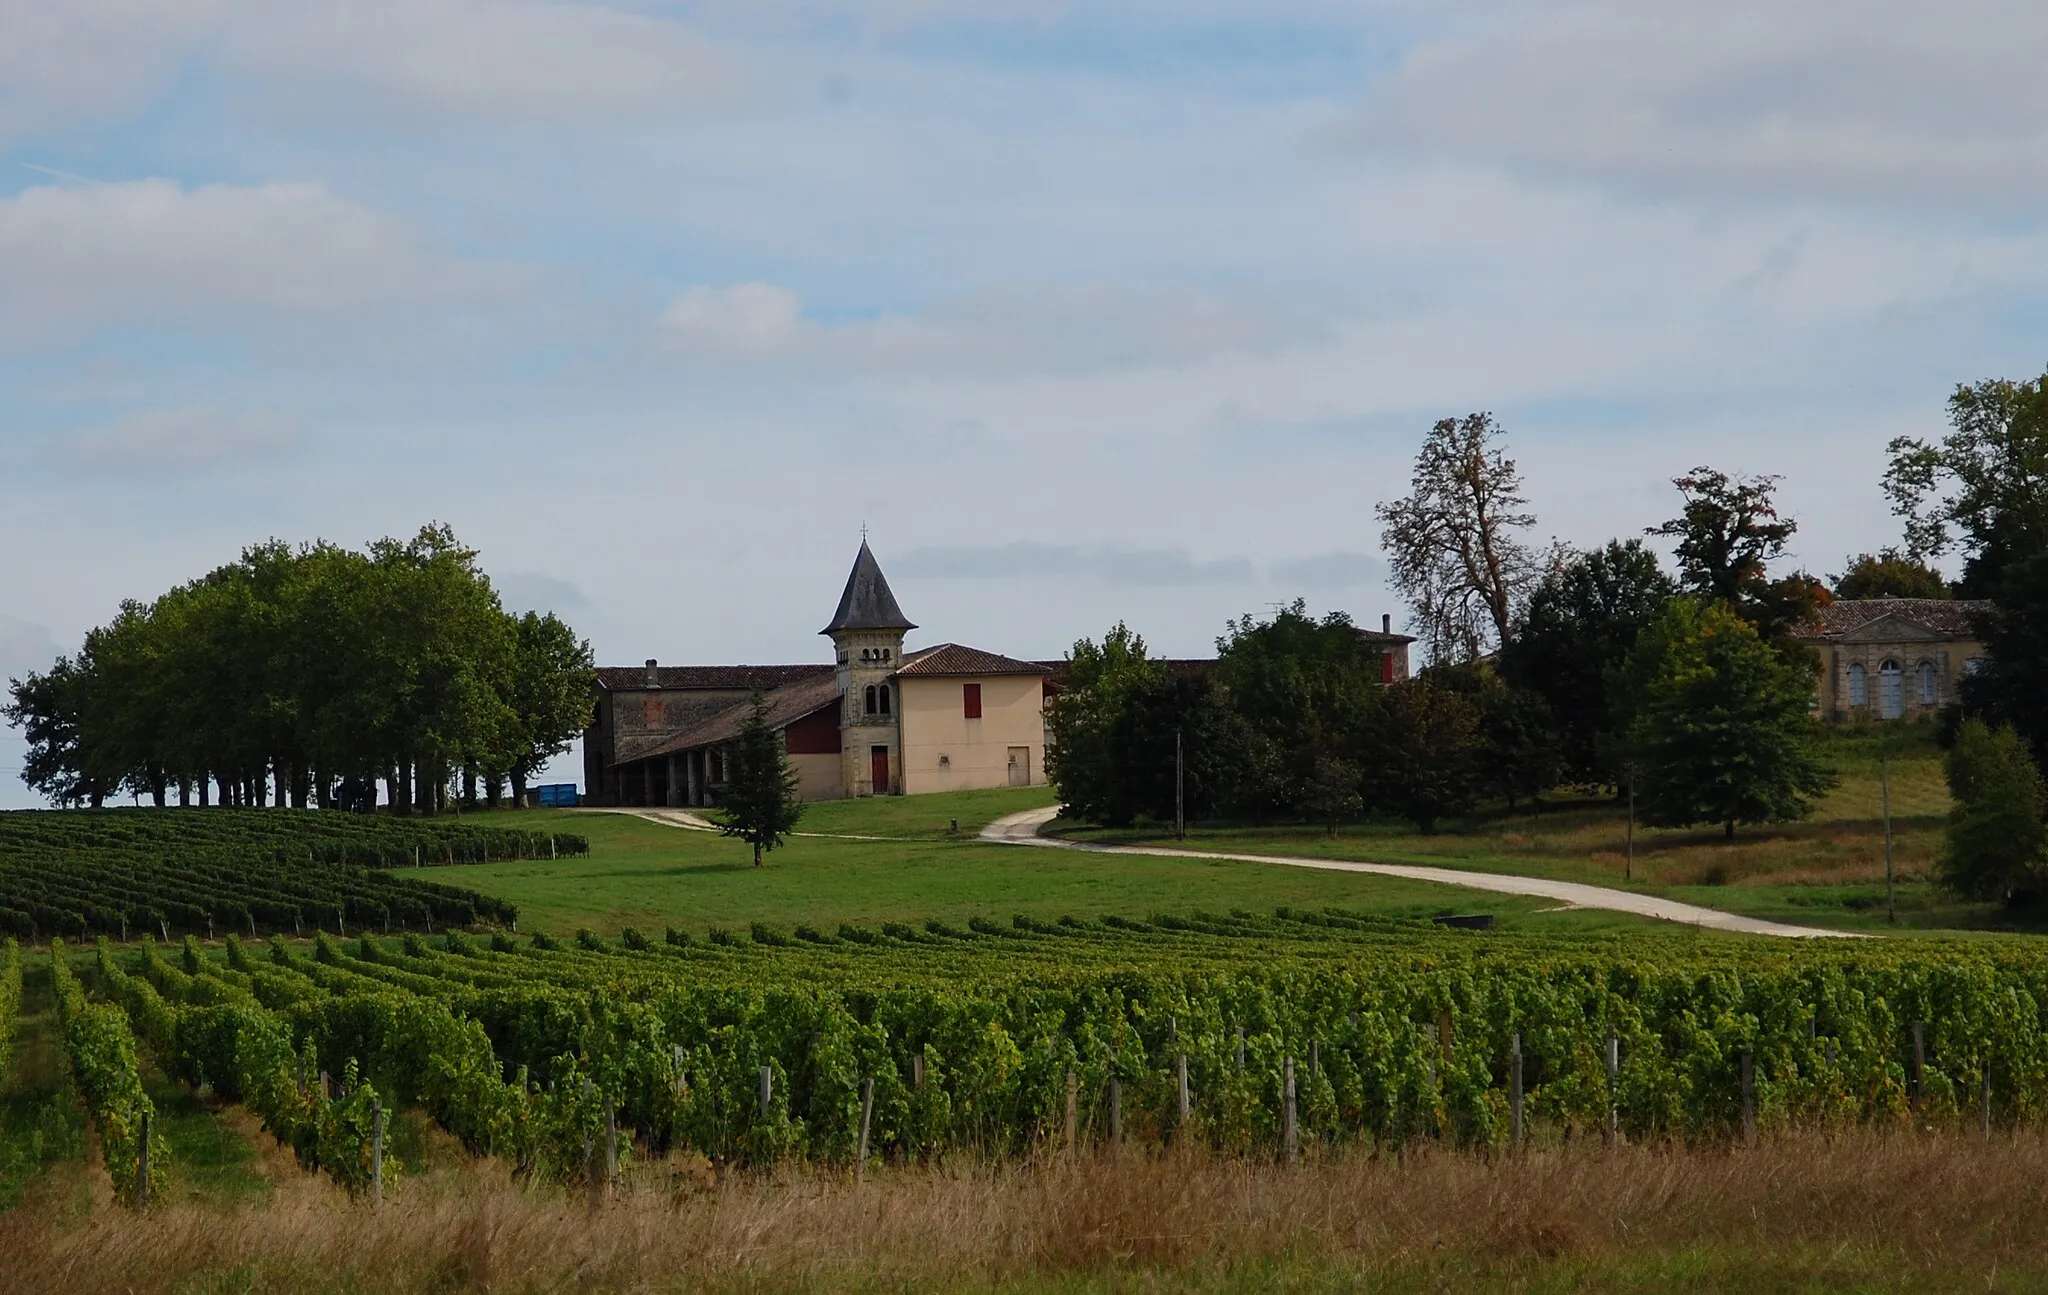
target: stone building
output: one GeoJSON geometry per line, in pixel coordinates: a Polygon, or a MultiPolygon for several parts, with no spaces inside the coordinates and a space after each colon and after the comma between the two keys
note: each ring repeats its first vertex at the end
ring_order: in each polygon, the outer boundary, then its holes
{"type": "Polygon", "coordinates": [[[1893,598],[1835,601],[1820,610],[1812,630],[1801,639],[1816,649],[1822,662],[1815,708],[1821,719],[1835,723],[1866,718],[1898,719],[1929,715],[1957,701],[1959,679],[1981,667],[1985,654],[1971,623],[1991,606],[1982,601],[1893,598]]]}
{"type": "Polygon", "coordinates": [[[1051,667],[952,643],[905,652],[905,636],[916,627],[902,612],[869,546],[863,541],[835,614],[822,632],[834,644],[834,663],[813,665],[677,667],[601,668],[596,716],[584,739],[585,783],[591,804],[701,806],[714,803],[726,779],[724,751],[747,724],[757,690],[768,708],[768,722],[782,733],[804,800],[1044,783],[1045,703],[1051,667]]]}
{"type": "MultiPolygon", "coordinates": [[[[906,652],[905,636],[917,627],[903,613],[865,540],[824,634],[834,645],[832,664],[767,665],[600,667],[595,717],[584,735],[584,793],[591,804],[690,807],[714,804],[726,780],[725,751],[747,724],[757,691],[768,708],[768,722],[781,733],[804,800],[1044,784],[1047,740],[1045,707],[1066,675],[1066,662],[1031,662],[949,642],[906,652]]],[[[1383,656],[1382,679],[1387,682],[1407,678],[1410,637],[1394,633],[1385,617],[1379,630],[1357,632],[1383,656]]],[[[1170,661],[1170,670],[1207,670],[1214,661],[1170,661]]]]}

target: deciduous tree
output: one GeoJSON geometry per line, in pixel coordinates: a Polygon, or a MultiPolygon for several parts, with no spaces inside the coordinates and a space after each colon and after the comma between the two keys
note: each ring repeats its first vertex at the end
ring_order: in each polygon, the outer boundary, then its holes
{"type": "Polygon", "coordinates": [[[1894,548],[1884,548],[1877,554],[1863,553],[1847,559],[1843,573],[1831,577],[1834,599],[1911,598],[1945,600],[1951,597],[1950,587],[1940,572],[1894,548]]]}
{"type": "Polygon", "coordinates": [[[1487,412],[1436,422],[1417,456],[1409,496],[1377,506],[1393,586],[1409,605],[1413,623],[1432,662],[1471,661],[1512,636],[1526,596],[1540,574],[1540,564],[1521,535],[1534,525],[1515,464],[1498,445],[1503,433],[1487,412]]]}
{"type": "Polygon", "coordinates": [[[2043,824],[2044,789],[2041,775],[2018,734],[2006,726],[1991,727],[1974,718],[1961,724],[1945,764],[1952,805],[1947,826],[1946,848],[1938,867],[1943,884],[1971,898],[2007,901],[2039,891],[2048,879],[2048,827],[2043,824]]]}
{"type": "Polygon", "coordinates": [[[1907,556],[1922,560],[1959,548],[1967,558],[1962,589],[1970,597],[1999,597],[1999,578],[2007,561],[2048,550],[2048,375],[2025,381],[1995,379],[1959,386],[1948,401],[1950,432],[1936,444],[1914,437],[1897,437],[1886,448],[1891,459],[1882,484],[1895,512],[1904,519],[1907,556]]]}

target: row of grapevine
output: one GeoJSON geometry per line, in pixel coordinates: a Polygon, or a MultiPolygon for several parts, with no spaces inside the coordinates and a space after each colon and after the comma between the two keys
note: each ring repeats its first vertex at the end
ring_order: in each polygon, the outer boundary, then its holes
{"type": "Polygon", "coordinates": [[[23,954],[17,942],[10,938],[0,943],[0,1083],[4,1083],[10,1069],[21,1000],[23,973],[23,954]]]}
{"type": "Polygon", "coordinates": [[[231,942],[225,963],[189,944],[176,996],[193,1012],[239,993],[287,1020],[293,1047],[334,1073],[353,1063],[381,1091],[422,1108],[473,1148],[571,1177],[607,1110],[654,1151],[686,1146],[727,1161],[847,1160],[860,1136],[863,1080],[873,1080],[870,1147],[912,1159],[960,1148],[1014,1155],[1063,1138],[1070,1083],[1083,1136],[1117,1123],[1129,1137],[1189,1137],[1243,1152],[1280,1140],[1286,1074],[1292,1061],[1300,1136],[1311,1145],[1430,1137],[1471,1146],[1507,1138],[1509,1073],[1518,1046],[1529,1120],[1590,1130],[1613,1118],[1630,1137],[1725,1138],[1740,1126],[1743,1055],[1753,1058],[1755,1112],[1762,1124],[1948,1118],[1989,1096],[1997,1118],[2019,1122],[2048,1116],[2048,959],[2027,946],[1914,943],[1795,949],[1677,937],[1613,942],[1417,932],[1330,914],[1281,917],[923,928],[822,942],[759,932],[747,939],[512,940],[511,936],[316,940],[311,957],[279,939],[262,960],[231,942]]]}
{"type": "Polygon", "coordinates": [[[141,1170],[144,1153],[148,1156],[147,1196],[157,1198],[169,1176],[168,1146],[154,1122],[154,1108],[141,1083],[135,1040],[128,1018],[120,1008],[90,1001],[73,973],[61,942],[52,942],[51,967],[58,1022],[73,1086],[96,1130],[116,1198],[129,1205],[141,1203],[145,1180],[141,1170]]]}
{"type": "Polygon", "coordinates": [[[473,890],[424,880],[416,869],[381,866],[579,853],[588,848],[581,838],[470,827],[431,828],[350,814],[281,811],[84,811],[0,813],[0,933],[24,938],[203,934],[369,930],[436,930],[454,926],[515,925],[516,907],[473,890]],[[239,832],[243,818],[262,829],[239,832]]]}

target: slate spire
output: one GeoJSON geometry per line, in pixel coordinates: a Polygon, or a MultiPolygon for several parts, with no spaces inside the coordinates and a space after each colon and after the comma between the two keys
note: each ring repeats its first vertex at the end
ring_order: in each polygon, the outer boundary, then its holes
{"type": "Polygon", "coordinates": [[[822,634],[829,635],[851,630],[890,630],[905,631],[916,628],[903,614],[867,542],[864,537],[835,614],[822,634]]]}

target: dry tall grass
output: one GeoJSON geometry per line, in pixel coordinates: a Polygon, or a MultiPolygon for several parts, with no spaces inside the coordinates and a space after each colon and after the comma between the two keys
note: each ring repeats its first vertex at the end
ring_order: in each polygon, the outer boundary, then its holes
{"type": "Polygon", "coordinates": [[[1403,1154],[1341,1156],[1291,1169],[1265,1162],[1141,1154],[1005,1167],[964,1166],[876,1174],[863,1188],[827,1171],[738,1175],[716,1182],[653,1165],[615,1203],[594,1212],[577,1197],[522,1190],[489,1164],[413,1182],[379,1214],[341,1200],[316,1179],[294,1174],[262,1205],[234,1208],[177,1205],[140,1218],[105,1207],[79,1214],[74,1183],[0,1218],[0,1287],[17,1292],[228,1290],[466,1291],[718,1289],[1153,1288],[1551,1288],[1626,1287],[1788,1289],[1857,1284],[1896,1289],[2038,1289],[2048,1282],[2048,1140],[2033,1132],[1990,1138],[1864,1133],[1788,1135],[1753,1151],[1577,1147],[1502,1158],[1424,1148],[1403,1154]]]}

